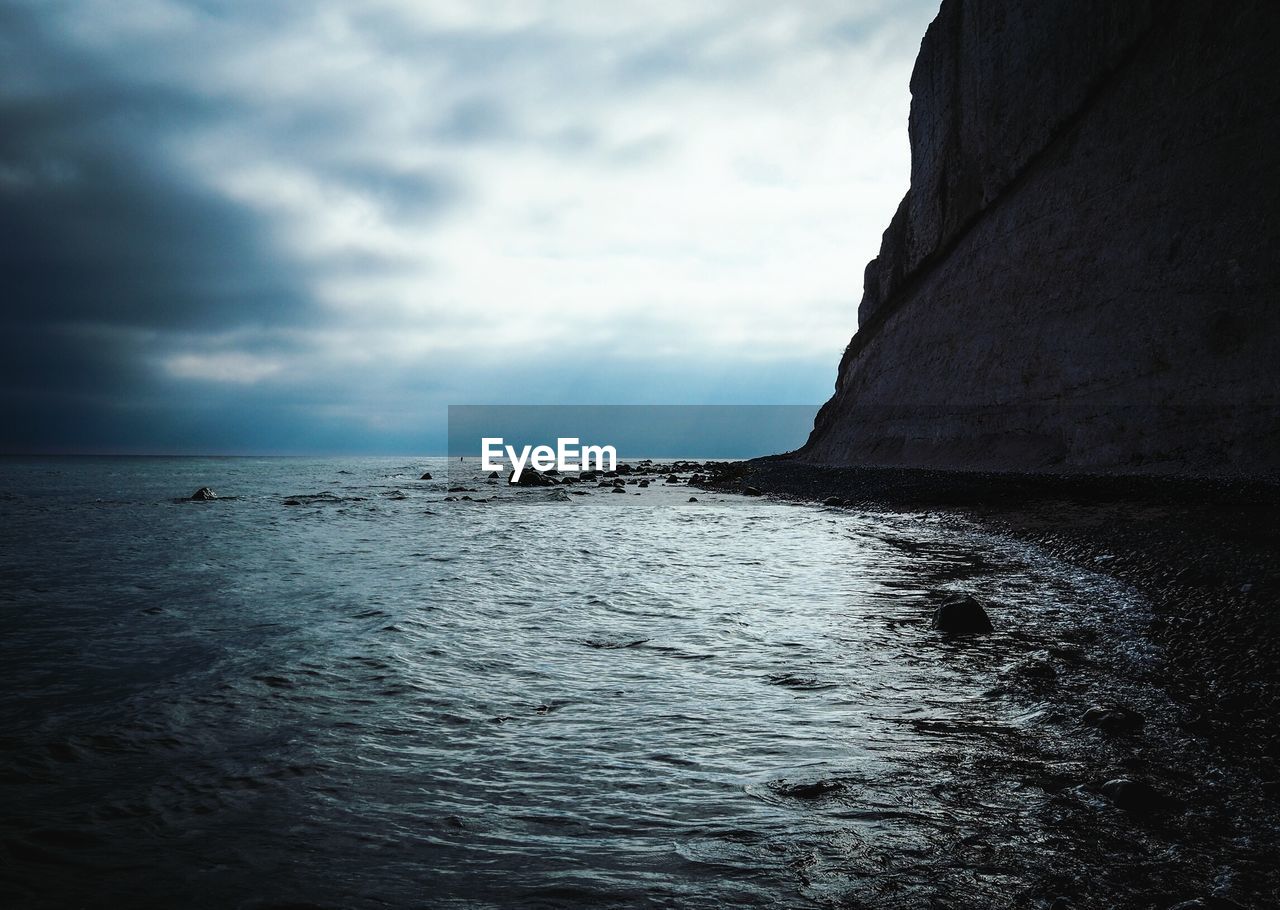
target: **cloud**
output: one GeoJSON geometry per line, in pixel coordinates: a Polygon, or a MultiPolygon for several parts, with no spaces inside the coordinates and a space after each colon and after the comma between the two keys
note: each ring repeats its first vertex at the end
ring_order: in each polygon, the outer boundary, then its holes
{"type": "Polygon", "coordinates": [[[622,5],[542,0],[337,3],[18,0],[0,8],[0,270],[7,300],[0,314],[0,397],[13,415],[0,448],[389,449],[430,445],[445,404],[455,401],[815,401],[824,397],[854,322],[862,270],[906,185],[907,76],[933,3],[815,2],[789,6],[746,0],[622,5]]]}

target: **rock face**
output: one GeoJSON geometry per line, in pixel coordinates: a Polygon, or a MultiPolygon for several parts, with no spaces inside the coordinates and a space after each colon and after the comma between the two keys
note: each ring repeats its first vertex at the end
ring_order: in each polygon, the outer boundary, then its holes
{"type": "Polygon", "coordinates": [[[1008,470],[1071,470],[1263,473],[1280,469],[1280,150],[1280,79],[1275,78],[1274,49],[1280,39],[1280,5],[1264,0],[1219,3],[1094,0],[1045,4],[1027,0],[945,0],[922,43],[911,81],[911,184],[866,272],[857,331],[841,362],[834,396],[822,410],[800,458],[824,463],[1008,470]]]}

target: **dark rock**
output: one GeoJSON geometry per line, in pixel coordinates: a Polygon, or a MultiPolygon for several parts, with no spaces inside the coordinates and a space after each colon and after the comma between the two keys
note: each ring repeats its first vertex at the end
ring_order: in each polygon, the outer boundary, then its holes
{"type": "Polygon", "coordinates": [[[647,488],[650,484],[650,481],[647,479],[643,479],[638,482],[638,486],[647,488]]]}
{"type": "Polygon", "coordinates": [[[824,506],[840,506],[844,500],[837,496],[828,496],[823,501],[824,506]]]}
{"type": "Polygon", "coordinates": [[[420,480],[432,480],[432,474],[428,472],[425,472],[421,475],[420,480]]]}
{"type": "Polygon", "coordinates": [[[523,487],[542,487],[554,485],[556,481],[533,469],[526,467],[521,473],[519,480],[513,480],[514,476],[514,470],[508,474],[508,481],[509,485],[515,485],[523,487]]]}
{"type": "Polygon", "coordinates": [[[613,493],[618,493],[625,494],[626,492],[625,488],[619,486],[615,486],[611,489],[613,493]]]}
{"type": "Polygon", "coordinates": [[[746,496],[758,497],[763,495],[761,491],[757,488],[752,486],[748,486],[744,488],[743,493],[746,496]]]}
{"type": "Polygon", "coordinates": [[[1147,782],[1118,777],[1103,784],[1102,791],[1117,808],[1139,814],[1148,814],[1166,811],[1170,806],[1170,798],[1147,782]]]}
{"type": "Polygon", "coordinates": [[[960,595],[949,598],[936,608],[932,621],[932,628],[945,634],[975,634],[992,632],[993,628],[986,611],[978,600],[968,595],[960,595]]]}
{"type": "Polygon", "coordinates": [[[698,498],[692,496],[688,498],[688,502],[693,503],[694,503],[698,502],[698,498]]]}
{"type": "Polygon", "coordinates": [[[190,496],[191,501],[211,501],[219,498],[215,492],[210,487],[202,487],[190,496]]]}
{"type": "MultiPolygon", "coordinates": [[[[498,479],[500,475],[497,471],[493,471],[487,476],[491,479],[498,479]]],[[[430,475],[424,475],[424,479],[430,479],[430,475]]]]}
{"type": "Polygon", "coordinates": [[[665,482],[669,484],[675,484],[680,482],[678,477],[674,474],[669,474],[665,482]]]}
{"type": "Polygon", "coordinates": [[[283,505],[288,506],[298,506],[302,504],[299,500],[291,498],[283,501],[283,505]]]}
{"type": "Polygon", "coordinates": [[[1136,732],[1144,726],[1144,718],[1140,713],[1121,706],[1094,706],[1086,710],[1081,719],[1082,724],[1099,728],[1105,732],[1115,734],[1136,732]]]}

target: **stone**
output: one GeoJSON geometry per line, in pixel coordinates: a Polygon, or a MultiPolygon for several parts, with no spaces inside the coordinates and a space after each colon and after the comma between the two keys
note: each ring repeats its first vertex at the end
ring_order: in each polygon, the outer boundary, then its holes
{"type": "Polygon", "coordinates": [[[420,480],[431,480],[433,475],[429,472],[425,472],[421,475],[420,480]]]}
{"type": "Polygon", "coordinates": [[[759,489],[752,486],[746,486],[743,491],[744,496],[758,497],[763,495],[759,489]]]}
{"type": "Polygon", "coordinates": [[[1135,732],[1143,727],[1145,720],[1140,713],[1121,706],[1092,706],[1084,712],[1080,721],[1085,725],[1099,728],[1105,732],[1114,734],[1135,732]]]}
{"type": "Polygon", "coordinates": [[[840,497],[834,496],[828,496],[823,501],[824,506],[840,506],[843,501],[840,497]]]}
{"type": "Polygon", "coordinates": [[[974,597],[967,595],[959,595],[948,598],[935,609],[932,620],[932,628],[945,634],[979,634],[993,632],[993,627],[983,605],[974,597]]]}
{"type": "Polygon", "coordinates": [[[191,501],[211,501],[219,498],[217,494],[209,487],[201,487],[190,496],[191,501]]]}
{"type": "Polygon", "coordinates": [[[688,498],[688,502],[693,503],[694,503],[698,502],[698,498],[692,496],[688,498]]]}
{"type": "Polygon", "coordinates": [[[1102,791],[1116,807],[1125,811],[1142,814],[1161,812],[1169,807],[1169,798],[1150,784],[1142,781],[1125,778],[1116,778],[1103,784],[1102,791]]]}
{"type": "Polygon", "coordinates": [[[557,481],[527,466],[521,473],[519,480],[513,480],[514,471],[508,474],[508,484],[524,487],[542,487],[554,485],[557,481]]]}

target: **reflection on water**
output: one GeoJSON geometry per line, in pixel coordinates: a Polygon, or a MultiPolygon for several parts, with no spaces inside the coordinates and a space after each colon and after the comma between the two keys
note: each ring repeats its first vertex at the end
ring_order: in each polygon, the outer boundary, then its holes
{"type": "MultiPolygon", "coordinates": [[[[925,517],[863,514],[745,499],[663,485],[568,498],[474,482],[488,502],[446,501],[443,463],[376,460],[75,460],[0,462],[3,717],[4,885],[23,905],[318,906],[515,906],[927,905],[931,899],[966,895],[983,905],[1024,905],[1032,870],[1084,849],[1062,825],[1074,764],[1058,745],[1080,735],[1020,680],[1049,679],[1058,702],[1087,698],[1105,649],[1090,627],[1123,633],[1141,609],[1107,581],[925,517]],[[948,643],[928,629],[931,603],[955,590],[993,598],[996,635],[948,643]],[[174,501],[207,483],[225,498],[209,503],[174,501]]],[[[1080,791],[1077,810],[1103,818],[1095,797],[1080,791]]]]}

